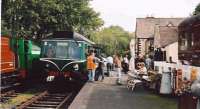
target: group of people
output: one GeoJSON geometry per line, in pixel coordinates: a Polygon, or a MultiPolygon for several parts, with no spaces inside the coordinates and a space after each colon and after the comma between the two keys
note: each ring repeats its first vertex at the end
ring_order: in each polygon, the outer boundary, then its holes
{"type": "Polygon", "coordinates": [[[129,64],[128,55],[126,55],[122,60],[120,54],[117,54],[112,57],[113,56],[108,56],[106,60],[105,61],[102,57],[96,57],[94,52],[91,52],[87,58],[87,63],[88,77],[89,81],[93,81],[98,80],[101,75],[101,78],[102,76],[101,81],[103,81],[104,77],[103,67],[107,66],[107,70],[108,76],[110,75],[112,70],[116,69],[117,73],[117,84],[121,84],[121,74],[122,68],[125,73],[129,72],[128,71],[128,68],[129,64]],[[106,66],[104,63],[106,61],[106,66]]]}
{"type": "Polygon", "coordinates": [[[104,74],[103,70],[104,64],[103,58],[100,56],[96,57],[94,52],[90,52],[90,53],[87,58],[87,63],[88,77],[89,81],[94,82],[92,81],[98,80],[101,75],[101,81],[105,80],[104,79],[104,74]]]}
{"type": "MultiPolygon", "coordinates": [[[[121,80],[122,70],[126,75],[129,70],[129,60],[128,55],[125,55],[123,59],[120,55],[121,54],[116,54],[113,56],[108,56],[107,59],[105,60],[101,57],[96,57],[94,52],[92,52],[88,55],[87,60],[87,65],[88,75],[89,81],[92,81],[99,80],[100,75],[102,77],[101,80],[102,82],[104,78],[104,76],[103,67],[107,67],[107,72],[109,77],[111,73],[111,71],[115,69],[117,73],[117,84],[121,84],[121,80]],[[106,61],[106,65],[105,66],[105,61],[106,61]]],[[[141,73],[147,74],[147,70],[148,70],[152,69],[153,63],[151,56],[146,56],[146,58],[142,57],[144,56],[139,55],[135,60],[136,70],[137,71],[141,73]]]]}
{"type": "Polygon", "coordinates": [[[152,70],[153,68],[153,61],[152,57],[147,55],[146,58],[141,55],[139,55],[135,60],[136,66],[135,67],[137,72],[140,73],[147,74],[148,69],[149,70],[152,70]]]}

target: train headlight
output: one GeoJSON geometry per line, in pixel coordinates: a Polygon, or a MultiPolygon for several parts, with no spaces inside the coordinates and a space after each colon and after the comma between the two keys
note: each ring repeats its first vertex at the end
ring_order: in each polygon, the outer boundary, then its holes
{"type": "Polygon", "coordinates": [[[55,78],[55,76],[48,76],[46,79],[47,82],[50,82],[54,80],[55,78]]]}
{"type": "Polygon", "coordinates": [[[47,63],[45,66],[48,68],[50,65],[47,63]]]}
{"type": "Polygon", "coordinates": [[[79,65],[77,64],[76,63],[73,67],[75,71],[79,70],[79,65]]]}

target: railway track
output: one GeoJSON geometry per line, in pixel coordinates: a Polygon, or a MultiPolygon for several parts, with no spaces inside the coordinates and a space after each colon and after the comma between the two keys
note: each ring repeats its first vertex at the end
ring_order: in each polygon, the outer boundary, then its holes
{"type": "Polygon", "coordinates": [[[18,93],[14,90],[11,90],[3,93],[1,93],[0,99],[0,103],[3,103],[7,101],[12,98],[16,97],[16,96],[20,94],[18,93]]]}
{"type": "Polygon", "coordinates": [[[20,104],[22,105],[17,106],[17,108],[15,109],[60,109],[63,105],[67,103],[68,99],[69,101],[70,99],[73,95],[73,93],[72,92],[66,93],[50,93],[47,91],[45,91],[40,94],[33,97],[29,100],[24,103],[20,104]]]}

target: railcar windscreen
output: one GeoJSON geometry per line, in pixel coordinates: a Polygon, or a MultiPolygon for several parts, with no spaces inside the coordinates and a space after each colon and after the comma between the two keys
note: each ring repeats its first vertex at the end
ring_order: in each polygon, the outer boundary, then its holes
{"type": "Polygon", "coordinates": [[[81,44],[77,44],[77,42],[71,41],[44,41],[42,45],[43,45],[42,48],[42,52],[41,57],[46,58],[54,58],[69,59],[81,59],[81,44]]]}

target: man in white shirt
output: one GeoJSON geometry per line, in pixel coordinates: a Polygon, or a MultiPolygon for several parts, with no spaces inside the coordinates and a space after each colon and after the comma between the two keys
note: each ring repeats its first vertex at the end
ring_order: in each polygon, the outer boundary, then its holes
{"type": "Polygon", "coordinates": [[[109,56],[108,58],[107,56],[108,63],[113,64],[113,57],[109,56]]]}
{"type": "Polygon", "coordinates": [[[110,73],[110,72],[112,68],[113,64],[113,57],[109,56],[108,58],[107,56],[107,62],[108,60],[107,65],[107,71],[109,77],[110,73]]]}

